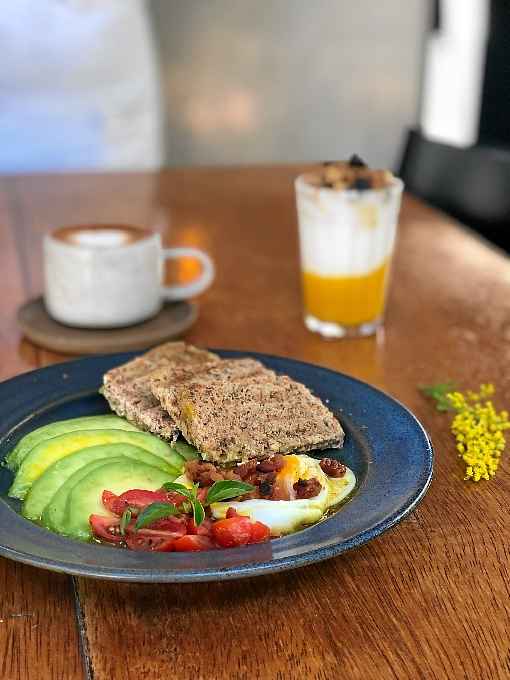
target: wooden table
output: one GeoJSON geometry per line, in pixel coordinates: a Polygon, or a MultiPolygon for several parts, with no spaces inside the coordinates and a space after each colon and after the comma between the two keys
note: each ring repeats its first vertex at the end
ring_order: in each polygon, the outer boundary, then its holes
{"type": "Polygon", "coordinates": [[[283,168],[193,169],[142,175],[14,177],[0,179],[0,265],[2,292],[0,299],[0,374],[3,378],[63,359],[23,341],[15,323],[16,306],[41,291],[40,241],[43,231],[60,224],[111,220],[149,225],[163,230],[167,242],[201,246],[210,252],[218,265],[217,282],[203,298],[200,319],[186,339],[200,345],[262,351],[305,360],[350,373],[391,393],[412,409],[430,431],[437,453],[435,480],[420,508],[397,528],[355,552],[292,572],[223,584],[133,585],[70,578],[0,559],[0,678],[71,680],[88,675],[96,680],[138,680],[142,678],[225,679],[386,679],[508,679],[510,675],[510,547],[508,453],[497,478],[489,483],[465,483],[448,428],[448,417],[438,413],[418,394],[417,385],[450,377],[466,388],[494,380],[500,407],[510,403],[510,261],[438,213],[407,196],[404,203],[385,337],[327,343],[304,329],[301,319],[295,214],[291,181],[298,168],[283,168]]]}

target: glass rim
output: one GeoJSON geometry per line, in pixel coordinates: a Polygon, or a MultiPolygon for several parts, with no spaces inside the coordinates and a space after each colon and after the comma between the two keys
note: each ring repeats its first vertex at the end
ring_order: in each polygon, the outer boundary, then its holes
{"type": "Polygon", "coordinates": [[[405,185],[401,178],[394,176],[390,185],[379,188],[373,188],[360,190],[356,189],[345,189],[339,190],[331,187],[315,186],[309,183],[306,178],[310,176],[313,172],[306,172],[297,176],[294,181],[295,190],[304,190],[318,192],[323,192],[329,195],[343,196],[346,195],[350,197],[360,195],[364,196],[371,195],[379,196],[385,193],[389,192],[393,194],[401,194],[405,185]]]}

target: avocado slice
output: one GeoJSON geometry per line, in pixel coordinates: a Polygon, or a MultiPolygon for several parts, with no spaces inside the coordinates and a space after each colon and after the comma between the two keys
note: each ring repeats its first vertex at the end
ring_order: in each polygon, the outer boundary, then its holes
{"type": "Polygon", "coordinates": [[[93,446],[83,449],[67,456],[55,462],[35,481],[27,495],[22,508],[22,515],[27,519],[34,521],[40,520],[45,507],[51,500],[59,488],[71,475],[91,462],[98,460],[104,460],[108,463],[111,458],[120,456],[135,459],[158,468],[176,478],[181,474],[181,470],[174,468],[163,459],[139,447],[124,443],[93,446]]]}
{"type": "Polygon", "coordinates": [[[88,416],[54,422],[36,429],[23,437],[6,457],[5,462],[9,469],[16,471],[21,463],[31,450],[37,445],[46,440],[59,435],[78,430],[103,429],[119,429],[129,431],[141,431],[137,427],[117,415],[108,414],[104,415],[88,416]]]}
{"type": "MultiPolygon", "coordinates": [[[[129,458],[122,456],[115,456],[115,458],[92,460],[81,468],[77,470],[61,484],[49,502],[45,507],[41,514],[41,524],[48,529],[58,534],[65,534],[66,510],[69,493],[74,486],[97,468],[110,463],[116,463],[129,460],[129,458]]],[[[103,509],[101,514],[108,515],[106,508],[103,509]]]]}
{"type": "Polygon", "coordinates": [[[65,512],[64,535],[80,540],[88,540],[92,537],[89,521],[90,514],[107,514],[101,500],[103,490],[107,489],[118,495],[130,489],[137,489],[157,490],[166,482],[171,481],[174,477],[154,467],[128,458],[128,460],[111,462],[101,466],[91,472],[72,487],[68,495],[65,512]]]}
{"type": "Polygon", "coordinates": [[[182,469],[184,461],[182,457],[174,451],[170,445],[152,434],[111,429],[103,430],[88,430],[72,432],[57,436],[42,442],[33,448],[21,463],[13,483],[8,493],[10,497],[24,499],[32,485],[50,465],[58,460],[79,450],[96,445],[114,443],[125,443],[135,445],[163,458],[167,462],[178,469],[182,469]]]}
{"type": "Polygon", "coordinates": [[[187,461],[196,459],[200,457],[198,450],[187,442],[182,439],[180,439],[174,442],[173,442],[172,446],[179,455],[180,455],[187,461]]]}
{"type": "MultiPolygon", "coordinates": [[[[115,462],[126,462],[130,459],[121,455],[107,460],[103,458],[95,461],[91,461],[84,466],[73,473],[58,489],[44,509],[41,516],[41,524],[48,529],[56,533],[65,534],[66,512],[68,496],[70,492],[76,484],[87,476],[94,470],[105,465],[115,462]]],[[[108,511],[103,507],[100,514],[109,515],[108,511]]],[[[109,487],[105,487],[103,491],[109,487]]]]}

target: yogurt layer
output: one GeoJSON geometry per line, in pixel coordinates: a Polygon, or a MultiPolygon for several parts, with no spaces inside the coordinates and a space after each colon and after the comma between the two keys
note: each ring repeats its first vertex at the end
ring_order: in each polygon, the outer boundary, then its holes
{"type": "Polygon", "coordinates": [[[342,191],[321,187],[310,186],[302,176],[295,180],[300,237],[302,271],[323,276],[360,276],[368,274],[381,267],[389,258],[393,250],[403,184],[397,177],[390,186],[383,189],[360,191],[352,190],[342,191]]]}

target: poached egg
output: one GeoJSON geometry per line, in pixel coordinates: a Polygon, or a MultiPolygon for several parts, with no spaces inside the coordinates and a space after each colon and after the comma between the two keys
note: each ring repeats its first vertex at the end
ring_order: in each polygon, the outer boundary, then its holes
{"type": "Polygon", "coordinates": [[[291,533],[306,525],[318,522],[330,508],[337,505],[351,493],[357,481],[354,474],[348,467],[344,476],[340,478],[329,477],[323,472],[318,460],[304,454],[291,454],[285,456],[284,467],[277,473],[276,482],[282,486],[289,496],[289,500],[250,499],[243,501],[226,501],[211,504],[211,511],[214,519],[223,519],[231,506],[241,515],[248,516],[253,521],[260,521],[270,528],[271,536],[278,536],[291,533]],[[316,478],[323,487],[317,496],[306,499],[297,499],[293,486],[300,479],[306,479],[316,478]]]}

